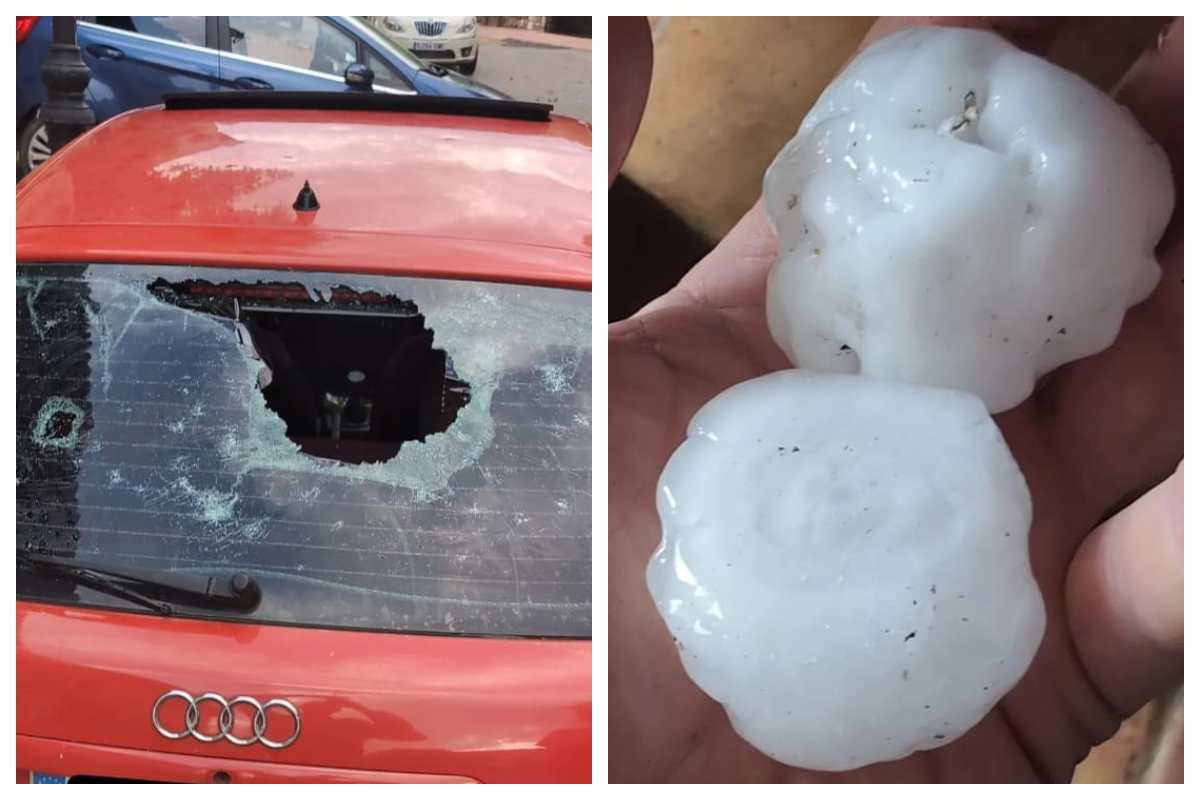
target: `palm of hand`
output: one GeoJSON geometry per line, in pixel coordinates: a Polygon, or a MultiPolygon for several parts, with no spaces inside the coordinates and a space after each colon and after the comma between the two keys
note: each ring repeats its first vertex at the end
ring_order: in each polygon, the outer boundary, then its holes
{"type": "MultiPolygon", "coordinates": [[[[762,755],[735,734],[722,708],[690,682],[645,588],[644,569],[661,535],[653,497],[659,472],[684,436],[689,419],[706,402],[728,386],[789,365],[768,336],[763,305],[766,274],[774,258],[774,240],[757,206],[712,254],[675,289],[635,317],[610,328],[610,602],[610,780],[756,781],[765,780],[956,781],[1066,779],[1091,746],[1110,736],[1119,722],[1173,678],[1180,662],[1171,648],[1131,618],[1129,586],[1115,585],[1104,561],[1122,548],[1095,543],[1080,547],[1107,513],[1169,476],[1181,457],[1183,420],[1182,234],[1169,232],[1160,249],[1164,276],[1150,300],[1130,310],[1117,343],[1101,354],[1057,369],[1027,402],[996,418],[1028,481],[1036,512],[1030,538],[1034,571],[1046,601],[1047,631],[1035,661],[1018,686],[967,735],[945,747],[848,773],[824,774],[789,768],[762,755]]],[[[1138,110],[1137,95],[1121,99],[1138,110]]],[[[1138,80],[1129,80],[1124,91],[1138,90],[1138,80]]],[[[1169,138],[1147,125],[1166,144],[1169,138]]]]}

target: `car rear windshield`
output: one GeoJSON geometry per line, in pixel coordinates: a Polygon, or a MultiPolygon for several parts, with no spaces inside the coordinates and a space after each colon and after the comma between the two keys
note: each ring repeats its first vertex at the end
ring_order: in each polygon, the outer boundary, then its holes
{"type": "MultiPolygon", "coordinates": [[[[263,601],[252,614],[180,608],[179,614],[385,631],[548,637],[590,637],[591,370],[589,293],[570,290],[445,280],[215,268],[30,263],[17,267],[17,545],[25,550],[115,567],[151,568],[198,574],[251,573],[262,587],[263,601]]],[[[45,572],[18,570],[18,596],[26,599],[130,609],[129,602],[45,572]]]]}

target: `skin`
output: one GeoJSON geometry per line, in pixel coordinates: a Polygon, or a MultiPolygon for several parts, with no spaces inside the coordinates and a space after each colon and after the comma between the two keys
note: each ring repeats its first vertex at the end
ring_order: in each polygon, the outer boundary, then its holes
{"type": "MultiPolygon", "coordinates": [[[[1049,615],[1046,634],[1033,665],[1015,689],[967,735],[942,748],[849,772],[821,773],[792,768],[765,757],[734,733],[722,707],[690,683],[645,587],[644,569],[662,534],[653,499],[660,469],[685,436],[686,423],[705,402],[732,384],[790,366],[768,335],[764,306],[766,275],[776,256],[776,242],[758,202],[718,246],[672,290],[609,331],[610,433],[609,633],[610,781],[627,781],[1065,781],[1092,746],[1109,738],[1124,718],[1183,679],[1182,461],[1183,441],[1183,276],[1182,199],[1183,21],[1179,20],[1137,61],[1117,89],[1117,97],[1168,150],[1177,182],[1176,215],[1159,248],[1164,277],[1151,298],[1129,311],[1116,344],[1095,356],[1066,365],[1044,378],[1033,398],[996,418],[1027,479],[1035,503],[1030,555],[1049,615]]],[[[1052,22],[925,19],[882,19],[866,40],[916,22],[989,26],[1036,53],[1052,38],[1052,22]]]]}
{"type": "Polygon", "coordinates": [[[609,182],[610,188],[631,146],[647,100],[653,55],[652,35],[643,17],[614,17],[608,20],[610,40],[622,42],[621,57],[611,59],[609,63],[610,118],[609,123],[609,182]]]}

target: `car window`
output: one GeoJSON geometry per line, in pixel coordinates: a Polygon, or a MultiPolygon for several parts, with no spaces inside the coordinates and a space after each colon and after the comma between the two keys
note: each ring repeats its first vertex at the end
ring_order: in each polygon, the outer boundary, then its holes
{"type": "MultiPolygon", "coordinates": [[[[591,633],[591,332],[589,292],[471,281],[195,267],[57,263],[16,267],[17,548],[119,568],[143,567],[192,574],[252,573],[264,592],[253,621],[404,632],[584,638],[591,633]]],[[[16,592],[26,600],[129,609],[128,602],[59,575],[21,570],[16,592]]],[[[234,612],[186,609],[192,616],[242,618],[234,612]]]]}
{"type": "Polygon", "coordinates": [[[412,85],[388,65],[369,50],[367,50],[366,65],[374,72],[374,84],[401,90],[412,90],[412,85]]]}
{"type": "Polygon", "coordinates": [[[107,27],[134,32],[167,41],[184,43],[202,47],[206,46],[206,18],[201,16],[127,16],[125,17],[96,17],[96,24],[107,27]]]}
{"type": "Polygon", "coordinates": [[[357,41],[328,22],[312,16],[268,17],[242,17],[230,16],[229,21],[231,48],[233,53],[284,65],[342,77],[347,67],[356,61],[357,41]]]}

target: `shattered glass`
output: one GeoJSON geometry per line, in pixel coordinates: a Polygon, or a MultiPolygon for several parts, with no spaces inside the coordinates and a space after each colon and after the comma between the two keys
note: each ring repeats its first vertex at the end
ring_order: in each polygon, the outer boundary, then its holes
{"type": "MultiPolygon", "coordinates": [[[[54,264],[17,266],[18,375],[17,546],[105,565],[197,572],[246,571],[258,578],[264,593],[254,621],[393,631],[495,635],[586,637],[590,635],[591,421],[590,296],[585,292],[514,285],[374,276],[180,267],[54,264]],[[302,452],[259,388],[271,373],[236,318],[167,303],[149,288],[156,281],[297,285],[318,307],[340,293],[376,293],[414,304],[455,373],[471,390],[447,430],[403,443],[394,457],[370,463],[347,463],[302,452]]],[[[19,570],[19,597],[125,608],[124,600],[19,570]]],[[[223,616],[229,612],[195,611],[196,615],[223,616]]]]}

